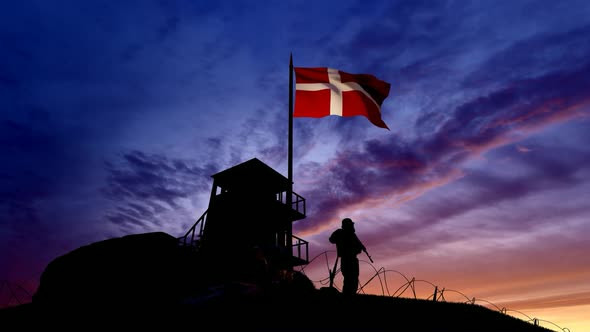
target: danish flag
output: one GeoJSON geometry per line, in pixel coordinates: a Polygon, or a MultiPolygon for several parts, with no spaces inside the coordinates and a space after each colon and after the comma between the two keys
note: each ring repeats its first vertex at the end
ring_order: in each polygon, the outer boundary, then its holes
{"type": "Polygon", "coordinates": [[[335,69],[323,67],[311,68],[295,67],[296,83],[295,102],[293,117],[310,117],[317,118],[334,115],[347,117],[361,115],[367,117],[371,123],[379,127],[389,129],[381,118],[381,105],[390,92],[390,84],[377,78],[373,75],[367,74],[351,74],[335,69]]]}

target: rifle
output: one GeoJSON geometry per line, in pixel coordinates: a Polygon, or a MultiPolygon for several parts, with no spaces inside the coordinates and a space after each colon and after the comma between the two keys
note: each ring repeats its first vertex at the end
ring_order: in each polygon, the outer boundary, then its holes
{"type": "Polygon", "coordinates": [[[365,252],[369,259],[371,263],[374,263],[371,257],[365,248],[364,250],[363,248],[364,253],[365,252]]]}
{"type": "Polygon", "coordinates": [[[338,262],[339,257],[337,256],[335,261],[333,269],[330,272],[330,282],[329,287],[332,288],[333,288],[333,283],[336,272],[336,270],[338,262]]]}

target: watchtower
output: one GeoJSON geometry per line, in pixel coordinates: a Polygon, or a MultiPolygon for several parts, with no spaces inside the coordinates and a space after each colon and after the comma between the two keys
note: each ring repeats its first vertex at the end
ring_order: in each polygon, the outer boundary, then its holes
{"type": "Polygon", "coordinates": [[[294,267],[308,263],[308,242],[292,234],[292,223],[306,217],[305,199],[292,191],[292,206],[287,206],[287,195],[289,187],[289,180],[256,157],[212,175],[213,182],[208,209],[186,234],[180,238],[182,244],[195,247],[202,256],[210,269],[214,269],[220,277],[224,275],[247,277],[256,276],[261,270],[290,270],[294,267]]]}

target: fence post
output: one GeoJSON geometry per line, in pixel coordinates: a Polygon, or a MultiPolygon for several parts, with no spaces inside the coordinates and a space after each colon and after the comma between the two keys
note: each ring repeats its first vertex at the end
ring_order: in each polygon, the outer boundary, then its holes
{"type": "Polygon", "coordinates": [[[433,301],[436,302],[437,300],[437,296],[438,288],[436,285],[435,288],[433,296],[433,301]]]}

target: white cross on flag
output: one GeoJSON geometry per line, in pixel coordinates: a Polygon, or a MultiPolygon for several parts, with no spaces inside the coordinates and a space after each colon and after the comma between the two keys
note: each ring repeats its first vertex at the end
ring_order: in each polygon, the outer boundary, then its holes
{"type": "Polygon", "coordinates": [[[389,95],[390,84],[369,74],[351,74],[335,69],[323,67],[309,68],[295,67],[296,82],[295,103],[293,117],[311,117],[318,118],[330,115],[345,116],[354,116],[361,115],[366,117],[375,125],[379,127],[389,129],[381,118],[381,106],[384,100],[389,95]]]}

